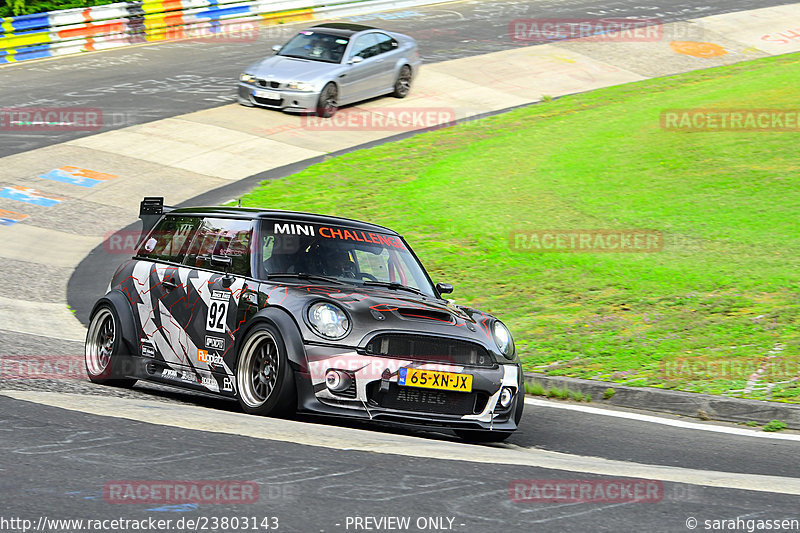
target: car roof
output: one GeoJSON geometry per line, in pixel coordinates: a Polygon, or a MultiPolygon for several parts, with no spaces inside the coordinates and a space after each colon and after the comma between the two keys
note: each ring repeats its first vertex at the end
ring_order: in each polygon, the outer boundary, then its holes
{"type": "Polygon", "coordinates": [[[171,215],[216,216],[226,218],[259,219],[266,218],[295,222],[300,222],[316,224],[333,224],[354,229],[377,232],[399,236],[397,232],[383,226],[346,218],[327,215],[272,209],[237,207],[217,207],[194,207],[178,208],[165,213],[171,215]]]}
{"type": "Polygon", "coordinates": [[[375,27],[352,23],[336,22],[324,23],[308,28],[312,30],[323,29],[328,33],[336,35],[349,36],[362,31],[373,30],[378,30],[375,27]]]}

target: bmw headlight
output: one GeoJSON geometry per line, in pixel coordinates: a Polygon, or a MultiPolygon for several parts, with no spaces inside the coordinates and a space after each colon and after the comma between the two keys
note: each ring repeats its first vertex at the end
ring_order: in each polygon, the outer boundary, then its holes
{"type": "Polygon", "coordinates": [[[314,85],[308,82],[292,81],[287,84],[288,89],[307,92],[311,92],[315,90],[314,85]]]}
{"type": "Polygon", "coordinates": [[[514,343],[510,332],[506,326],[498,320],[493,323],[493,333],[494,339],[500,351],[505,357],[509,359],[513,358],[514,352],[514,343]]]}
{"type": "Polygon", "coordinates": [[[251,83],[251,82],[255,81],[255,76],[252,75],[247,73],[242,73],[240,76],[240,81],[251,83]]]}
{"type": "Polygon", "coordinates": [[[350,322],[345,312],[339,307],[331,303],[325,302],[318,302],[309,307],[308,312],[308,318],[309,322],[316,333],[325,338],[335,340],[343,337],[348,333],[350,326],[350,322]]]}

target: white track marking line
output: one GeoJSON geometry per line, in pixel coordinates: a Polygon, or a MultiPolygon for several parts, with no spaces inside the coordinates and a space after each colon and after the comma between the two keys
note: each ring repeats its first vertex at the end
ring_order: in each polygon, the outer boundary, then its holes
{"type": "Polygon", "coordinates": [[[389,455],[500,465],[504,464],[623,478],[636,478],[720,488],[782,494],[800,495],[800,478],[695,469],[662,465],[645,464],[529,448],[522,448],[511,445],[481,446],[334,426],[309,424],[297,421],[276,419],[216,410],[192,405],[179,405],[145,400],[93,395],[89,402],[83,394],[2,390],[0,394],[20,400],[89,414],[139,421],[157,425],[244,436],[272,441],[299,444],[322,448],[379,453],[389,455]]]}
{"type": "Polygon", "coordinates": [[[761,432],[740,428],[707,425],[699,423],[664,418],[636,413],[609,410],[592,407],[569,404],[564,404],[542,400],[526,398],[524,403],[527,405],[550,408],[561,409],[583,412],[589,414],[608,416],[659,424],[686,429],[700,430],[741,436],[782,440],[800,441],[800,435],[761,432]]]}

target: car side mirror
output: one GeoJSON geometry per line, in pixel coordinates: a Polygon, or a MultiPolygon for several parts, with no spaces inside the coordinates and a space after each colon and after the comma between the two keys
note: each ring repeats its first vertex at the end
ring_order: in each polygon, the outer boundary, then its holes
{"type": "Polygon", "coordinates": [[[223,287],[229,288],[233,283],[234,277],[228,272],[232,265],[232,259],[230,256],[212,254],[210,261],[211,267],[224,268],[225,275],[222,281],[223,287]]]}
{"type": "Polygon", "coordinates": [[[277,44],[272,46],[272,50],[276,53],[277,53],[282,49],[282,45],[277,45],[277,44]]]}
{"type": "Polygon", "coordinates": [[[359,56],[355,56],[350,59],[350,64],[356,64],[361,63],[364,59],[363,57],[359,56]]]}
{"type": "Polygon", "coordinates": [[[443,294],[449,294],[453,292],[454,288],[452,284],[446,283],[437,283],[436,285],[436,289],[438,293],[443,294]]]}

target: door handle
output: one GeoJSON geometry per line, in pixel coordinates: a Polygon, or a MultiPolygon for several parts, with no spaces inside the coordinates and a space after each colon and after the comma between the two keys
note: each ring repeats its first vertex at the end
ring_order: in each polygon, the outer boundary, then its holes
{"type": "Polygon", "coordinates": [[[177,289],[177,285],[172,278],[169,279],[162,282],[162,286],[166,288],[165,289],[169,291],[174,290],[176,287],[177,289]]]}

